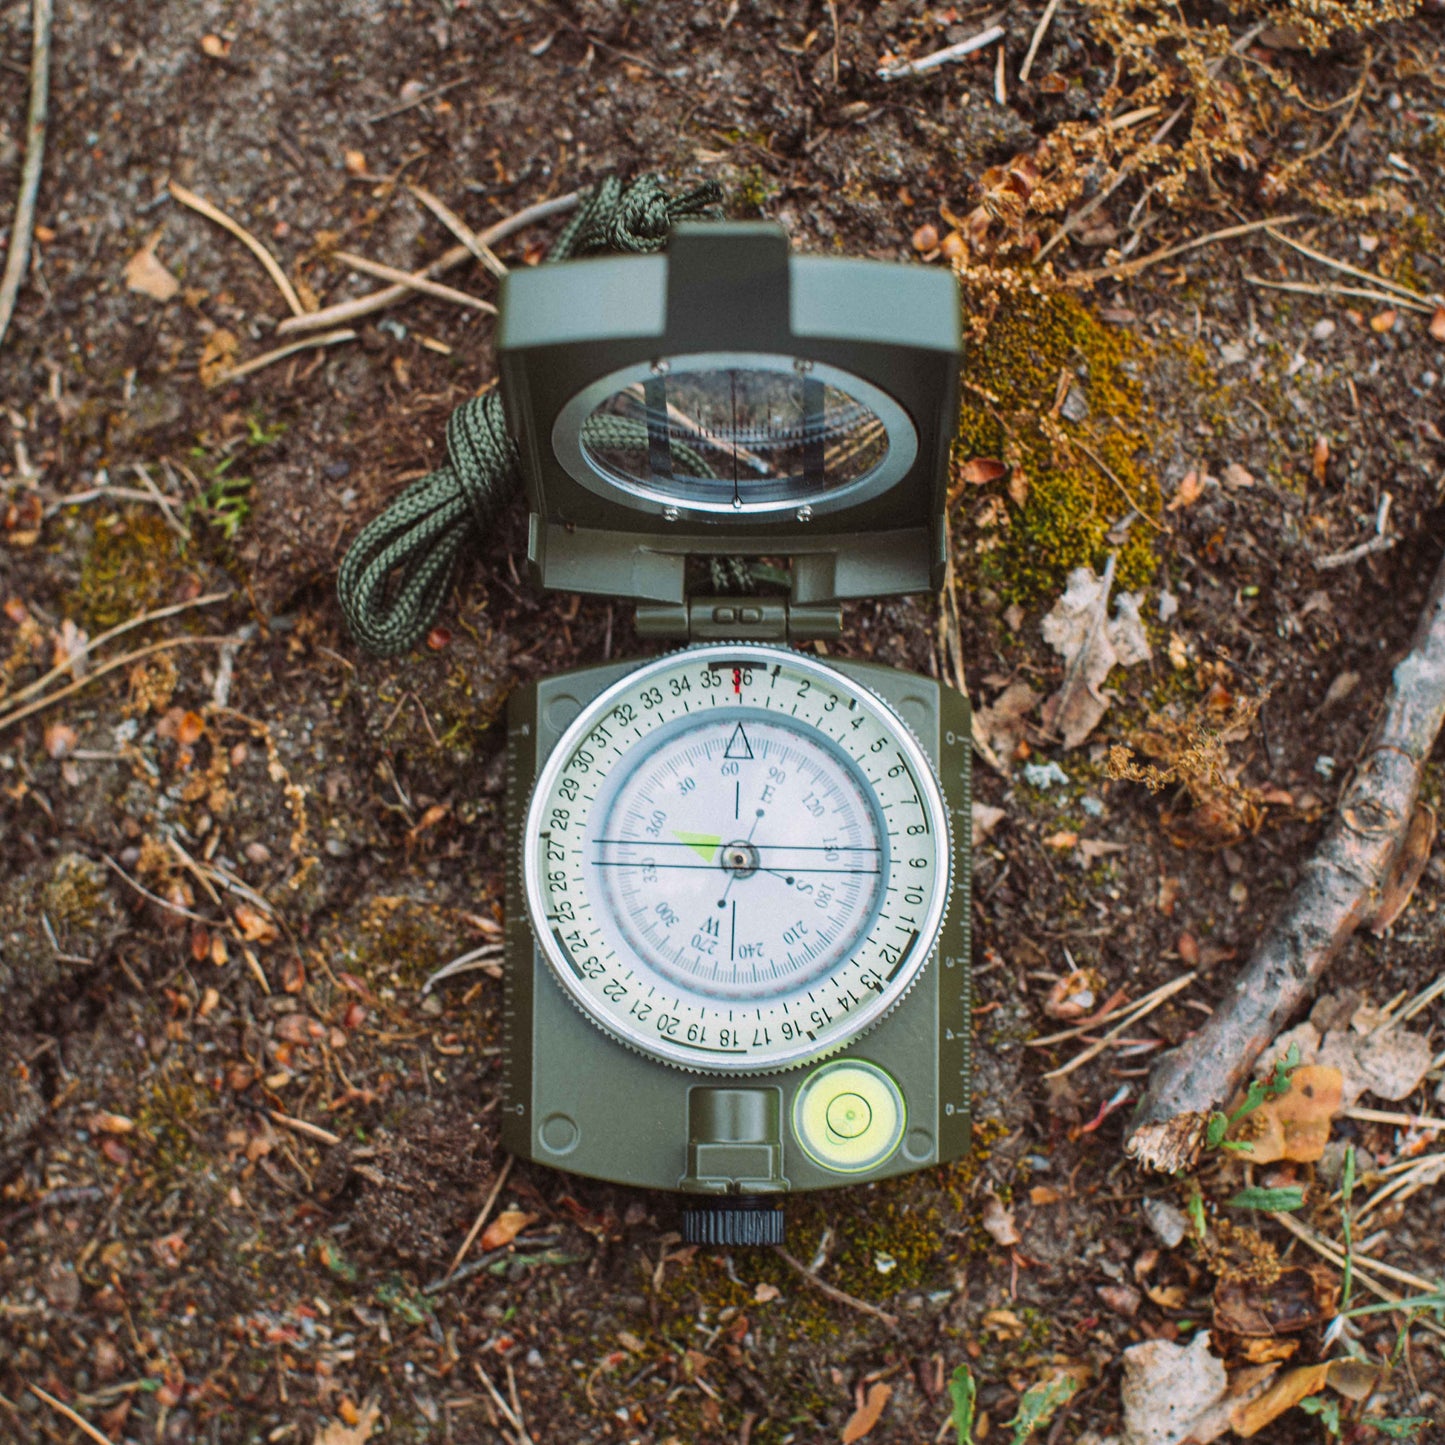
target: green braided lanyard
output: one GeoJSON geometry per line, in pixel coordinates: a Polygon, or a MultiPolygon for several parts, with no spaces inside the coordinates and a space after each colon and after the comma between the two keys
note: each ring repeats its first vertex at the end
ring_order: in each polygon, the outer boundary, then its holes
{"type": "MultiPolygon", "coordinates": [[[[413,648],[434,624],[466,552],[479,549],[493,523],[521,486],[520,455],[507,429],[499,392],[495,388],[458,406],[446,427],[447,463],[413,483],[357,535],[340,564],[337,595],[349,632],[361,647],[377,656],[394,656],[413,648]]],[[[714,218],[723,193],[715,182],[670,197],[658,175],[644,174],[625,186],[617,177],[608,177],[586,194],[546,258],[549,263],[604,252],[649,253],[662,249],[672,226],[682,219],[714,218]]]]}

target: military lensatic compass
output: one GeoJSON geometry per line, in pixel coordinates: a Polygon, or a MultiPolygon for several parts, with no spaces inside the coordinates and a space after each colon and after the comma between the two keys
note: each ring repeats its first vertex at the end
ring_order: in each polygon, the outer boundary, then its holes
{"type": "Polygon", "coordinates": [[[583,260],[508,275],[499,345],[504,405],[522,456],[530,507],[529,561],[541,586],[635,601],[639,633],[679,644],[664,656],[575,670],[520,689],[511,704],[504,1140],[513,1153],[581,1174],[691,1195],[686,1234],[699,1243],[779,1241],[779,1194],[885,1177],[955,1157],[967,1147],[970,1115],[969,720],[966,698],[933,680],[878,665],[820,659],[791,645],[839,633],[842,600],[929,590],[942,582],[944,488],[956,400],[960,315],[952,276],[904,265],[791,255],[785,233],[766,224],[689,223],[677,228],[664,255],[583,260]],[[738,595],[718,584],[758,571],[787,582],[774,596],[738,595]]]}

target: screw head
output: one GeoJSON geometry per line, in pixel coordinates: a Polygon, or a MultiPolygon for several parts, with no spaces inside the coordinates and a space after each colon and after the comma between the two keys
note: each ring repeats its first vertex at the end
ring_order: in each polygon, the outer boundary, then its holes
{"type": "Polygon", "coordinates": [[[659,376],[665,376],[670,370],[670,364],[668,360],[664,358],[655,359],[651,364],[650,369],[653,374],[659,376]]]}
{"type": "Polygon", "coordinates": [[[800,374],[805,374],[811,372],[814,367],[814,363],[810,360],[800,357],[794,359],[793,366],[795,371],[800,374]]]}
{"type": "Polygon", "coordinates": [[[663,508],[662,516],[664,520],[668,522],[674,522],[678,520],[679,512],[676,506],[669,505],[663,508]]]}
{"type": "Polygon", "coordinates": [[[796,514],[796,520],[805,523],[811,521],[813,514],[813,510],[811,505],[805,504],[797,509],[796,514]]]}

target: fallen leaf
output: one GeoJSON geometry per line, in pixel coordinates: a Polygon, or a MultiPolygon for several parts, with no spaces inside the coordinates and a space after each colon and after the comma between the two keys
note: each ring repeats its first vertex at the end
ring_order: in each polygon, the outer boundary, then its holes
{"type": "Polygon", "coordinates": [[[317,1431],[312,1445],[366,1445],[380,1416],[380,1408],[369,1399],[361,1408],[354,1426],[339,1422],[333,1422],[317,1431]]]}
{"type": "Polygon", "coordinates": [[[1321,1265],[1288,1266],[1268,1285],[1245,1278],[1220,1278],[1213,1295],[1213,1325],[1216,1330],[1242,1336],[1272,1337],[1307,1330],[1335,1316],[1339,1290],[1332,1274],[1321,1265]]]}
{"type": "MultiPolygon", "coordinates": [[[[1256,1363],[1252,1362],[1231,1376],[1227,1393],[1218,1403],[1193,1421],[1182,1445],[1207,1445],[1230,1431],[1232,1414],[1262,1394],[1279,1370],[1279,1363],[1266,1361],[1256,1363]]],[[[1298,1347],[1298,1341],[1248,1341],[1247,1345],[1260,1345],[1294,1352],[1298,1347]]]]}
{"type": "Polygon", "coordinates": [[[208,33],[200,39],[200,47],[205,55],[213,59],[223,59],[229,55],[231,47],[230,43],[213,33],[208,33]]]}
{"type": "Polygon", "coordinates": [[[1427,1037],[1397,1028],[1384,1028],[1367,1036],[1350,1039],[1356,1068],[1351,1072],[1349,1082],[1359,1081],[1364,1090],[1383,1100],[1398,1101],[1407,1098],[1421,1083],[1432,1062],[1432,1050],[1427,1037]]]}
{"type": "Polygon", "coordinates": [[[1125,1350],[1122,1395],[1124,1414],[1124,1445],[1174,1445],[1186,1438],[1192,1423],[1224,1397],[1228,1382],[1223,1363],[1209,1351],[1210,1332],[1201,1330],[1186,1347],[1163,1339],[1148,1340],[1125,1350]]]}
{"type": "Polygon", "coordinates": [[[537,1215],[517,1210],[504,1210],[486,1228],[481,1237],[481,1246],[484,1251],[497,1249],[511,1243],[525,1228],[536,1220],[537,1215]]]}
{"type": "Polygon", "coordinates": [[[989,836],[1006,815],[1005,809],[974,801],[971,805],[972,846],[977,849],[989,836]]]}
{"type": "Polygon", "coordinates": [[[1287,1092],[1262,1104],[1236,1126],[1237,1140],[1243,1144],[1238,1153],[1250,1162],[1261,1164],[1284,1160],[1313,1163],[1323,1155],[1333,1117],[1343,1108],[1343,1077],[1339,1069],[1318,1064],[1304,1066],[1294,1071],[1287,1092]]]}
{"type": "Polygon", "coordinates": [[[63,759],[72,752],[78,740],[78,735],[72,727],[62,722],[52,722],[45,727],[42,741],[47,756],[54,760],[63,759]]]}
{"type": "Polygon", "coordinates": [[[1256,1399],[1235,1409],[1231,1417],[1232,1428],[1244,1438],[1250,1438],[1302,1400],[1324,1389],[1330,1367],[1329,1362],[1293,1369],[1281,1377],[1256,1399]]]}
{"type": "Polygon", "coordinates": [[[1045,845],[1059,851],[1067,851],[1073,849],[1079,842],[1079,835],[1075,832],[1064,830],[1046,836],[1043,840],[1045,845]]]}
{"type": "Polygon", "coordinates": [[[205,729],[205,721],[201,715],[193,711],[186,711],[177,722],[176,738],[182,745],[190,746],[200,739],[205,729]]]}
{"type": "Polygon", "coordinates": [[[155,249],[162,233],[157,230],[140,249],[127,262],[124,274],[127,287],[161,302],[169,301],[180,289],[180,281],[156,258],[155,249]]]}
{"type": "Polygon", "coordinates": [[[1255,479],[1251,473],[1240,464],[1232,462],[1225,466],[1221,479],[1225,487],[1230,490],[1238,490],[1254,487],[1255,479]]]}
{"type": "Polygon", "coordinates": [[[1312,472],[1316,481],[1323,483],[1326,479],[1327,470],[1330,456],[1330,446],[1327,438],[1321,436],[1316,438],[1313,448],[1312,457],[1312,472]]]}
{"type": "Polygon", "coordinates": [[[997,480],[1004,476],[1009,469],[1006,464],[999,460],[991,458],[972,458],[959,468],[959,479],[970,485],[983,485],[997,480]]]}
{"type": "Polygon", "coordinates": [[[232,914],[246,941],[265,944],[274,941],[278,934],[277,926],[268,915],[246,903],[240,903],[235,906],[232,914]]]}
{"type": "Polygon", "coordinates": [[[1022,467],[1016,466],[1011,470],[1007,484],[1008,495],[1016,507],[1022,508],[1026,505],[1029,494],[1029,480],[1022,467]]]}
{"type": "Polygon", "coordinates": [[[1390,873],[1382,887],[1376,912],[1367,925],[1376,937],[1382,936],[1407,907],[1432,853],[1436,832],[1436,817],[1433,809],[1426,803],[1418,802],[1405,837],[1392,863],[1390,873]]]}
{"type": "Polygon", "coordinates": [[[981,1220],[984,1229],[1001,1247],[1012,1247],[1022,1242],[1013,1213],[1006,1207],[991,1188],[987,1193],[981,1220]]]}
{"type": "Polygon", "coordinates": [[[1124,593],[1116,597],[1114,619],[1106,618],[1116,559],[1112,554],[1101,578],[1087,566],[1072,570],[1065,593],[1041,622],[1043,637],[1065,661],[1065,678],[1059,690],[1044,704],[1044,724],[1062,735],[1065,748],[1078,747],[1088,737],[1110,706],[1110,699],[1099,690],[1115,664],[1129,667],[1152,657],[1139,614],[1139,595],[1124,593]]]}
{"type": "Polygon", "coordinates": [[[211,387],[220,383],[228,372],[238,352],[239,344],[234,334],[224,328],[217,327],[207,336],[198,365],[198,376],[204,386],[211,387]]]}
{"type": "Polygon", "coordinates": [[[1395,325],[1399,315],[1395,309],[1387,308],[1374,316],[1370,322],[1371,330],[1377,333],[1389,332],[1395,325]]]}
{"type": "Polygon", "coordinates": [[[1060,1202],[1064,1196],[1057,1190],[1049,1186],[1038,1185],[1032,1187],[1029,1194],[1030,1202],[1037,1207],[1045,1206],[1060,1202]]]}
{"type": "Polygon", "coordinates": [[[1006,758],[1014,753],[1025,731],[1025,719],[1043,696],[1023,681],[1016,681],[1008,684],[992,702],[975,710],[973,715],[976,732],[980,732],[990,748],[1006,758]]]}
{"type": "Polygon", "coordinates": [[[1125,845],[1103,839],[1082,839],[1079,844],[1079,853],[1086,863],[1094,863],[1103,858],[1126,852],[1125,845]]]}
{"type": "Polygon", "coordinates": [[[363,152],[353,149],[349,149],[343,152],[344,167],[349,174],[360,176],[367,173],[367,161],[363,152]]]}
{"type": "Polygon", "coordinates": [[[135,1127],[134,1121],[123,1115],[102,1111],[92,1116],[90,1122],[92,1128],[109,1134],[118,1135],[128,1134],[134,1131],[135,1127]]]}
{"type": "Polygon", "coordinates": [[[1428,328],[1430,336],[1437,341],[1445,341],[1445,306],[1438,306],[1432,317],[1428,328]]]}
{"type": "Polygon", "coordinates": [[[1122,1285],[1106,1285],[1098,1288],[1097,1293],[1105,1305],[1114,1313],[1126,1318],[1133,1318],[1143,1300],[1139,1291],[1131,1287],[1122,1285]]]}
{"type": "Polygon", "coordinates": [[[1091,1012],[1103,997],[1105,979],[1097,969],[1086,968],[1076,970],[1054,984],[1043,1006],[1046,1014],[1053,1019],[1072,1021],[1083,1017],[1091,1012]]]}
{"type": "Polygon", "coordinates": [[[1192,505],[1203,494],[1203,485],[1197,471],[1191,469],[1182,478],[1173,498],[1166,506],[1167,511],[1173,512],[1192,505]]]}
{"type": "Polygon", "coordinates": [[[756,1303],[768,1303],[777,1300],[782,1292],[774,1285],[764,1282],[760,1282],[755,1289],[753,1297],[756,1303]]]}
{"type": "Polygon", "coordinates": [[[877,1424],[892,1393],[892,1388],[884,1382],[876,1382],[869,1388],[864,1404],[854,1412],[845,1425],[841,1437],[842,1445],[850,1445],[868,1435],[877,1424]]]}

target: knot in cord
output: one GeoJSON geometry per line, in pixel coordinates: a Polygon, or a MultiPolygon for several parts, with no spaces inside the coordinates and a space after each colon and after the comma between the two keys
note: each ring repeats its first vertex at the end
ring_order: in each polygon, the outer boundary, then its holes
{"type": "MultiPolygon", "coordinates": [[[[520,455],[508,430],[499,392],[495,388],[458,406],[447,422],[446,441],[448,460],[444,466],[411,484],[355,537],[338,571],[338,599],[349,631],[358,644],[376,656],[394,656],[413,648],[434,624],[466,552],[480,548],[497,516],[520,488],[520,455]]],[[[646,174],[626,185],[613,175],[588,192],[548,255],[548,263],[606,251],[647,254],[661,249],[676,221],[714,216],[723,192],[714,182],[671,196],[658,175],[646,174]]]]}

